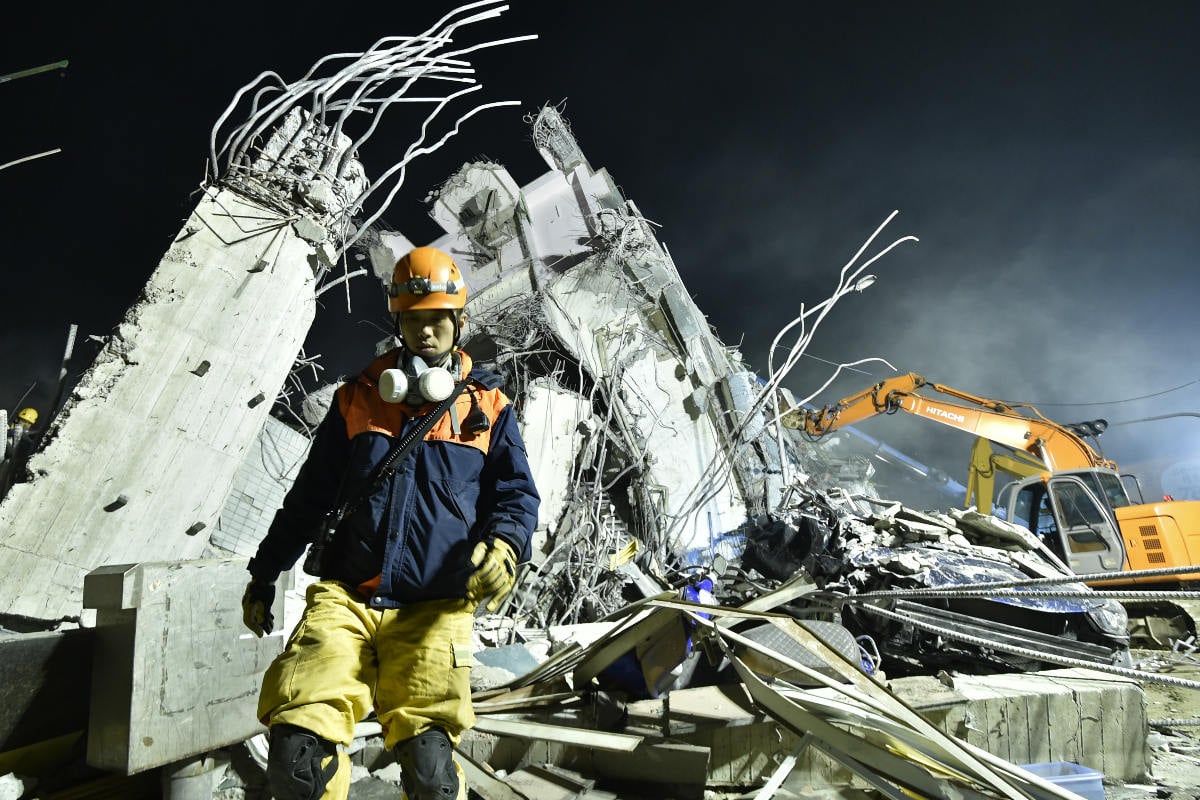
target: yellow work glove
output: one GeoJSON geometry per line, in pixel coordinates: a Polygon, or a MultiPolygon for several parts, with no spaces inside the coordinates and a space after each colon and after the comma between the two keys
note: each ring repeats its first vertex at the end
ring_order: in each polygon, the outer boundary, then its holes
{"type": "Polygon", "coordinates": [[[274,582],[252,579],[248,584],[242,599],[243,619],[245,626],[259,637],[270,633],[273,629],[274,621],[272,606],[275,596],[275,587],[274,582]]]}
{"type": "Polygon", "coordinates": [[[479,542],[473,551],[471,562],[475,569],[468,579],[467,586],[467,599],[477,604],[491,596],[486,608],[490,612],[496,611],[505,597],[509,594],[514,585],[517,560],[516,555],[510,545],[502,539],[497,538],[490,541],[479,542]]]}

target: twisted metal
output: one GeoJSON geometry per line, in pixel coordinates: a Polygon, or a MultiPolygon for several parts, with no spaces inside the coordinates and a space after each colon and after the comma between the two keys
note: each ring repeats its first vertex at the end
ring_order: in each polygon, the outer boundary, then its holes
{"type": "Polygon", "coordinates": [[[383,214],[403,182],[407,165],[416,157],[438,150],[466,119],[486,109],[516,105],[516,100],[481,104],[461,115],[444,135],[427,145],[430,124],[453,101],[481,88],[473,77],[473,67],[461,57],[484,48],[535,39],[533,35],[511,37],[450,49],[459,28],[501,15],[509,7],[494,0],[482,0],[455,8],[419,35],[382,37],[365,51],[329,54],[318,60],[299,80],[289,83],[272,71],[263,72],[239,90],[211,129],[209,145],[210,179],[220,183],[251,174],[268,174],[289,169],[292,157],[302,150],[308,153],[306,174],[292,176],[306,182],[321,177],[333,184],[341,180],[359,150],[376,131],[384,111],[395,103],[433,104],[433,110],[424,118],[418,138],[410,144],[402,159],[356,196],[347,198],[339,219],[329,226],[339,233],[349,229],[349,216],[359,211],[379,191],[387,194],[364,223],[341,243],[339,257],[383,214]],[[251,151],[291,113],[305,105],[302,123],[276,156],[261,159],[251,151]],[[417,83],[467,83],[467,87],[451,93],[409,94],[417,83]],[[346,134],[348,124],[355,115],[371,115],[370,123],[353,139],[346,134]],[[222,136],[222,131],[250,92],[248,116],[222,136]]]}
{"type": "MultiPolygon", "coordinates": [[[[1200,690],[1200,682],[1091,661],[1055,655],[1035,649],[1003,644],[983,637],[974,636],[930,623],[914,619],[903,614],[866,603],[855,603],[859,609],[944,637],[957,640],[980,647],[1008,653],[1036,661],[1059,664],[1063,666],[1083,668],[1104,672],[1136,680],[1163,684],[1183,688],[1200,690]]],[[[863,596],[848,596],[847,600],[853,602],[863,596]]]]}
{"type": "MultiPolygon", "coordinates": [[[[830,297],[808,309],[801,308],[801,313],[776,335],[769,352],[769,372],[766,382],[743,417],[735,421],[727,435],[728,454],[718,454],[707,466],[702,480],[692,489],[682,512],[669,524],[666,534],[673,538],[681,537],[683,527],[694,514],[727,486],[733,474],[733,455],[749,442],[747,434],[759,414],[766,413],[776,432],[776,443],[786,476],[790,479],[777,399],[778,392],[784,380],[802,356],[818,327],[839,300],[849,294],[864,290],[875,278],[863,274],[868,267],[903,243],[920,241],[914,235],[900,237],[861,264],[855,264],[899,211],[893,211],[867,239],[841,270],[837,287],[830,297]],[[775,370],[773,362],[774,352],[783,336],[796,326],[800,326],[800,333],[783,365],[775,370]],[[808,319],[815,314],[811,326],[808,319]]],[[[836,376],[845,365],[840,365],[831,380],[836,376]]]]}
{"type": "Polygon", "coordinates": [[[912,597],[946,599],[977,597],[1004,598],[1130,600],[1146,601],[1151,600],[1185,600],[1200,599],[1200,591],[1182,590],[1166,590],[1162,591],[1142,590],[1039,589],[1035,587],[1027,590],[1011,588],[987,589],[920,589],[871,592],[857,596],[878,599],[893,597],[912,597]]]}
{"type": "MultiPolygon", "coordinates": [[[[1067,574],[1047,577],[1005,581],[967,583],[956,586],[953,591],[984,589],[988,590],[1017,587],[1029,587],[1067,583],[1082,583],[1134,578],[1165,577],[1197,573],[1200,569],[1195,565],[1177,567],[1078,574],[1067,574]]],[[[927,592],[937,590],[919,589],[897,589],[866,592],[856,596],[864,598],[878,598],[920,596],[927,592]]],[[[1174,595],[1183,599],[1187,599],[1179,595],[1174,595]]]]}

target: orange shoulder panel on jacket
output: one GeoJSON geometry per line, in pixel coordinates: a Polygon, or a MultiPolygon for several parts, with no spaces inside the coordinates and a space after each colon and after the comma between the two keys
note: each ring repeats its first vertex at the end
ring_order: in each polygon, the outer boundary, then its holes
{"type": "Polygon", "coordinates": [[[347,437],[351,439],[362,432],[373,431],[398,436],[409,415],[409,407],[403,404],[385,402],[380,396],[378,390],[378,379],[383,370],[396,367],[399,350],[393,350],[374,360],[356,379],[345,384],[337,390],[336,398],[346,426],[347,437]]]}
{"type": "MultiPolygon", "coordinates": [[[[378,393],[378,379],[383,370],[397,366],[399,351],[394,349],[372,362],[355,380],[344,385],[338,390],[336,398],[345,422],[348,439],[367,431],[373,431],[397,437],[413,411],[407,404],[385,403],[378,393]]],[[[490,430],[473,434],[462,427],[476,405],[492,425],[509,400],[499,389],[484,389],[473,383],[456,398],[455,405],[461,432],[454,435],[450,414],[444,414],[426,435],[425,439],[448,441],[476,448],[486,454],[490,446],[490,430]]],[[[468,375],[472,365],[470,356],[460,349],[461,371],[459,380],[468,375]]],[[[426,404],[419,412],[430,413],[435,404],[426,404]]]]}
{"type": "Polygon", "coordinates": [[[449,414],[443,415],[426,435],[426,440],[437,440],[450,441],[476,448],[486,454],[490,447],[491,428],[500,412],[508,403],[507,397],[498,389],[484,389],[473,383],[456,399],[455,406],[460,427],[460,434],[453,434],[452,421],[449,414]],[[473,406],[477,406],[489,422],[489,430],[473,433],[466,428],[466,420],[473,410],[473,406]]]}

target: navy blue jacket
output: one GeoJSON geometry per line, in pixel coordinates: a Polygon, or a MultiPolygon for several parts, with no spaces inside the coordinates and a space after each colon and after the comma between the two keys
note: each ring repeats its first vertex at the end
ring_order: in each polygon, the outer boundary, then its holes
{"type": "MultiPolygon", "coordinates": [[[[471,572],[470,556],[477,542],[493,536],[506,540],[522,560],[528,559],[539,501],[512,406],[499,387],[499,376],[481,369],[471,369],[470,357],[459,350],[463,374],[472,381],[454,404],[461,422],[476,408],[491,422],[488,431],[453,433],[450,414],[446,413],[402,461],[388,479],[342,521],[328,549],[320,578],[340,580],[361,589],[375,607],[390,608],[417,601],[465,596],[466,581],[471,572]]],[[[357,498],[399,437],[435,404],[413,410],[405,404],[384,403],[376,385],[382,370],[397,366],[398,349],[375,360],[357,379],[340,386],[326,416],[317,429],[309,454],[249,567],[252,577],[271,581],[297,561],[307,544],[316,538],[328,514],[343,498],[357,498]]]]}

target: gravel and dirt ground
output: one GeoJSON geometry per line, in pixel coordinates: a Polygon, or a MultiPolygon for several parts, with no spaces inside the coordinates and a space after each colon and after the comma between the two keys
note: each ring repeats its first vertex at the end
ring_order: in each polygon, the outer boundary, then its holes
{"type": "MultiPolygon", "coordinates": [[[[1200,690],[1148,682],[1145,686],[1148,718],[1151,722],[1173,720],[1177,724],[1152,726],[1149,738],[1152,760],[1150,779],[1144,783],[1121,786],[1106,785],[1106,800],[1144,800],[1148,798],[1169,798],[1173,800],[1200,800],[1200,724],[1187,725],[1178,723],[1188,721],[1200,723],[1200,690]]],[[[1134,664],[1143,670],[1192,681],[1200,681],[1200,651],[1189,653],[1185,647],[1174,652],[1161,650],[1138,650],[1133,652],[1134,664]]]]}

